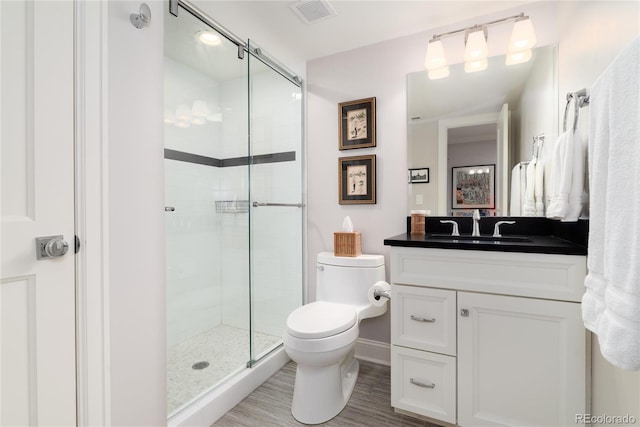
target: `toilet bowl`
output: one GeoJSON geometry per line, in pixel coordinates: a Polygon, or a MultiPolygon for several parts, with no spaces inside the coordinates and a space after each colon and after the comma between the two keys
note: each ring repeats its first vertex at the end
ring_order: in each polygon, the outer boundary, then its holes
{"type": "Polygon", "coordinates": [[[337,257],[329,253],[320,253],[318,257],[316,290],[316,301],[298,308],[289,315],[283,343],[288,356],[297,363],[296,376],[291,411],[295,419],[306,424],[318,424],[332,419],[344,408],[350,397],[357,379],[359,367],[358,361],[354,357],[354,350],[359,331],[359,323],[362,319],[382,315],[386,310],[386,306],[372,306],[368,299],[369,287],[385,278],[384,259],[382,255],[363,255],[351,258],[337,257]]]}

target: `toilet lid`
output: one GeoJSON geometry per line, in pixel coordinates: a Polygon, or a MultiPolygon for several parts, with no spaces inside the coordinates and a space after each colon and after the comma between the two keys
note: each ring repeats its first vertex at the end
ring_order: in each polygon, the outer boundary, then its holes
{"type": "Polygon", "coordinates": [[[342,332],[350,328],[356,323],[357,319],[356,311],[353,307],[348,305],[322,301],[318,301],[300,307],[292,312],[287,319],[287,330],[290,335],[300,338],[322,338],[331,336],[342,332]]]}

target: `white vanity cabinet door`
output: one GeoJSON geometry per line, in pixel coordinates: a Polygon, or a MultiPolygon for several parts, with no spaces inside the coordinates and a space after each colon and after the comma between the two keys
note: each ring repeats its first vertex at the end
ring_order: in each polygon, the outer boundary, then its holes
{"type": "Polygon", "coordinates": [[[454,356],[456,352],[456,291],[444,290],[421,287],[398,285],[393,284],[391,288],[392,294],[391,302],[392,324],[392,344],[417,349],[431,351],[454,356]]]}
{"type": "Polygon", "coordinates": [[[491,426],[495,425],[524,426],[563,426],[575,424],[575,415],[586,413],[586,370],[587,364],[586,333],[582,323],[580,305],[573,303],[462,292],[458,292],[458,416],[459,426],[491,426]]]}
{"type": "Polygon", "coordinates": [[[456,419],[456,361],[455,357],[415,350],[396,346],[392,346],[391,353],[391,364],[393,371],[391,383],[391,405],[396,408],[454,424],[456,419]]]}

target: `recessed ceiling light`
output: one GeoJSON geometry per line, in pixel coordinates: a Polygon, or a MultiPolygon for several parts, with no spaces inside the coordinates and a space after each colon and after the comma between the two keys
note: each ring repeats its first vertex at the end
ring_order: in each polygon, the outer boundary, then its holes
{"type": "Polygon", "coordinates": [[[220,37],[215,33],[211,31],[201,31],[196,34],[196,39],[200,42],[206,45],[213,46],[219,45],[222,41],[220,37]]]}

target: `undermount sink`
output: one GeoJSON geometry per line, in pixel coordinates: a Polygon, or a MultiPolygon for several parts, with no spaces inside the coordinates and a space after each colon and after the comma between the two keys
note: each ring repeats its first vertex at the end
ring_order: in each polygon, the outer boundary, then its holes
{"type": "Polygon", "coordinates": [[[530,242],[531,240],[524,236],[514,236],[510,235],[497,237],[497,236],[486,235],[476,236],[466,235],[454,236],[450,234],[436,233],[428,233],[426,237],[429,239],[447,240],[468,241],[500,242],[530,242]]]}

